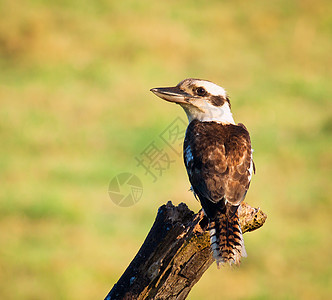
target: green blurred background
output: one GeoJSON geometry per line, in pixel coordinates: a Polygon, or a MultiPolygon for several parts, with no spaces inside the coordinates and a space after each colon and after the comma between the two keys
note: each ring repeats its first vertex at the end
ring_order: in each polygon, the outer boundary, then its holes
{"type": "Polygon", "coordinates": [[[174,85],[186,77],[209,79],[226,88],[230,95],[235,121],[245,123],[251,134],[257,171],[246,199],[252,206],[260,206],[269,216],[263,229],[244,235],[248,256],[239,268],[218,270],[214,264],[189,294],[189,299],[329,299],[332,292],[331,236],[332,96],[332,4],[329,0],[301,1],[165,1],[60,0],[56,1],[39,0],[23,1],[1,0],[0,5],[0,181],[0,299],[103,299],[137,252],[152,224],[158,207],[170,199],[176,204],[183,201],[196,212],[200,207],[188,190],[189,184],[181,156],[172,156],[173,164],[154,182],[134,160],[154,140],[163,150],[159,135],[177,117],[186,120],[184,112],[177,106],[162,101],[148,91],[152,87],[174,85]],[[126,208],[115,205],[108,196],[108,184],[113,177],[122,172],[137,173],[144,186],[144,195],[136,205],[126,208]]]}

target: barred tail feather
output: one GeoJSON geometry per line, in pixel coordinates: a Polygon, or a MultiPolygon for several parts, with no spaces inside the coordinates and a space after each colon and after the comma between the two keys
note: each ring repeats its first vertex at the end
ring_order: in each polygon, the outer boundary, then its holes
{"type": "Polygon", "coordinates": [[[239,222],[237,212],[230,217],[223,213],[218,213],[214,219],[210,221],[209,226],[211,247],[213,254],[213,256],[217,263],[218,268],[223,264],[240,264],[241,257],[245,257],[247,256],[244,244],[242,233],[239,222]]]}

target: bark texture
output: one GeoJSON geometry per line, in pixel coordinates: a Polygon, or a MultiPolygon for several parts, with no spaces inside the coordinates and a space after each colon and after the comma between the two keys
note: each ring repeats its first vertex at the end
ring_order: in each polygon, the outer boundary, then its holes
{"type": "MultiPolygon", "coordinates": [[[[213,262],[213,259],[211,254],[209,233],[206,231],[208,222],[201,210],[196,214],[190,210],[184,203],[174,206],[170,201],[165,205],[161,206],[158,211],[155,221],[149,233],[139,251],[119,280],[113,287],[106,297],[105,300],[124,299],[185,299],[189,293],[191,289],[213,262]]],[[[242,230],[243,233],[255,230],[263,225],[267,217],[259,208],[253,208],[246,203],[242,203],[239,209],[239,217],[242,230]]]]}

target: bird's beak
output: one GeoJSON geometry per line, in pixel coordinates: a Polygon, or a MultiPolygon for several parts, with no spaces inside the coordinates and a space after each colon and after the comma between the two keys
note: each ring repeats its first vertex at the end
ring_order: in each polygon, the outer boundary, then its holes
{"type": "Polygon", "coordinates": [[[177,86],[174,87],[154,88],[150,90],[152,92],[159,97],[167,101],[172,102],[179,104],[189,104],[189,99],[194,97],[187,93],[182,90],[177,86]]]}

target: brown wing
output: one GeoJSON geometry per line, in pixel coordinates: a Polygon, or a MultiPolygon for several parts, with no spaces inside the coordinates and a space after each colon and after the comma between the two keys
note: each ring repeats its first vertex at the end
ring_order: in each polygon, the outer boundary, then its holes
{"type": "Polygon", "coordinates": [[[184,159],[190,181],[195,192],[201,200],[203,208],[207,201],[217,203],[225,199],[233,205],[239,205],[244,198],[249,187],[250,182],[252,165],[251,161],[251,146],[249,134],[245,127],[230,124],[228,125],[223,125],[213,122],[206,122],[192,121],[188,127],[184,144],[184,159]]]}

